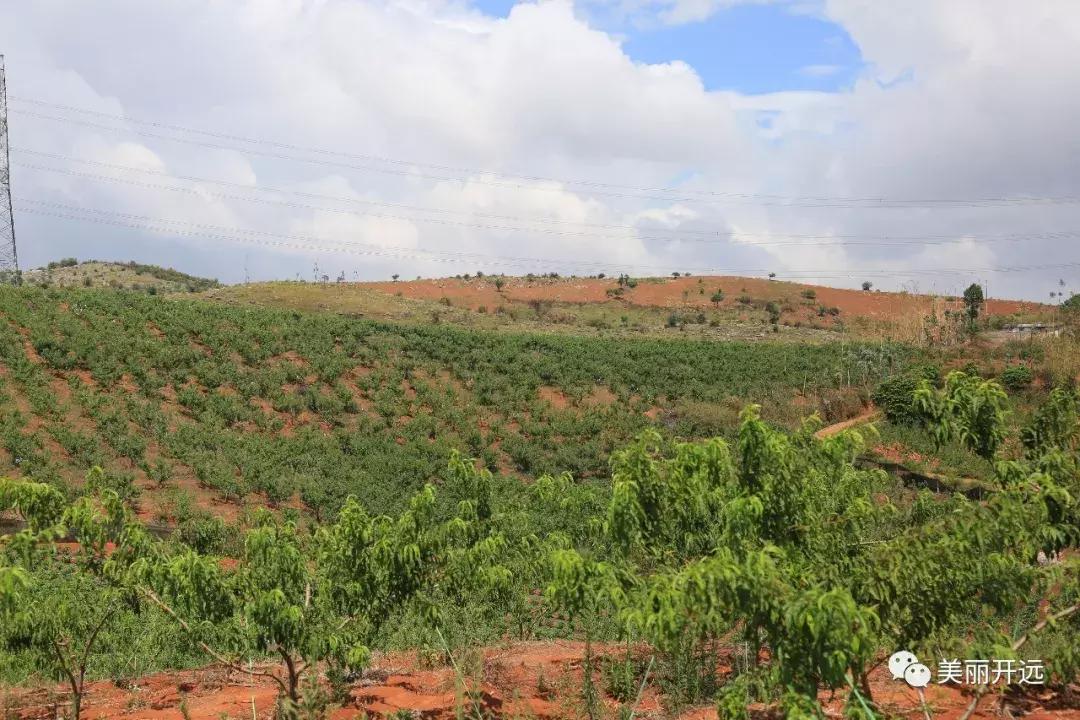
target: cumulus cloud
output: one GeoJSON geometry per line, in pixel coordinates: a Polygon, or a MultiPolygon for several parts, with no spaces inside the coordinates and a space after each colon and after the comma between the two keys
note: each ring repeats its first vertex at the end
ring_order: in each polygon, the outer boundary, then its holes
{"type": "MultiPolygon", "coordinates": [[[[1073,70],[1080,61],[1080,18],[1067,0],[1022,4],[1001,0],[827,1],[814,11],[844,27],[860,49],[866,66],[852,89],[839,93],[790,92],[751,96],[708,90],[685,63],[641,64],[626,56],[619,39],[589,25],[586,14],[563,0],[517,5],[506,18],[491,18],[460,2],[371,0],[103,1],[45,0],[13,6],[0,32],[8,64],[15,187],[20,198],[101,209],[236,230],[178,236],[159,227],[138,230],[18,212],[22,257],[39,264],[60,255],[131,257],[239,280],[255,266],[259,277],[293,277],[300,256],[352,278],[473,271],[484,258],[508,271],[530,271],[521,258],[540,258],[554,270],[596,272],[600,263],[669,270],[771,271],[852,284],[872,275],[876,288],[898,287],[914,277],[928,278],[943,291],[954,291],[987,270],[1042,264],[1057,269],[993,274],[996,293],[1042,298],[1060,276],[1079,291],[1080,234],[1049,234],[1078,227],[1080,207],[1074,202],[971,203],[946,200],[1080,196],[1080,101],[1073,70]],[[398,254],[364,256],[239,242],[261,232],[312,237],[376,247],[398,254]],[[220,135],[187,133],[137,120],[212,130],[220,135]],[[98,115],[25,102],[29,98],[96,111],[98,115]],[[896,237],[935,239],[936,244],[892,241],[896,237]],[[970,275],[940,272],[969,266],[970,275]]],[[[664,23],[689,22],[721,10],[733,0],[666,0],[632,6],[664,23]]]]}

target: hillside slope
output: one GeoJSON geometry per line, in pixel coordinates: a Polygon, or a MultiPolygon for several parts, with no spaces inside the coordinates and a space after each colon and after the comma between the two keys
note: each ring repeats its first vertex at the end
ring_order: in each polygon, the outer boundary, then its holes
{"type": "Polygon", "coordinates": [[[608,453],[650,425],[688,438],[730,433],[744,403],[760,402],[771,420],[790,426],[817,409],[836,420],[860,410],[869,385],[904,362],[910,353],[895,345],[756,343],[602,339],[475,332],[447,326],[400,326],[324,313],[231,308],[218,303],[93,290],[48,290],[0,287],[0,474],[11,470],[77,486],[90,466],[100,465],[127,495],[141,494],[141,515],[166,521],[183,520],[195,504],[234,516],[245,502],[302,504],[316,512],[333,512],[346,494],[355,493],[380,512],[444,469],[451,450],[457,448],[514,477],[569,471],[579,478],[606,475],[608,453]]]}
{"type": "MultiPolygon", "coordinates": [[[[740,277],[696,277],[627,279],[482,276],[391,282],[353,283],[313,283],[279,282],[231,286],[212,291],[207,296],[230,304],[332,311],[351,315],[424,324],[439,322],[484,329],[621,337],[687,337],[752,340],[775,339],[828,343],[844,334],[917,343],[952,326],[964,307],[960,299],[902,293],[866,292],[740,277]]],[[[984,308],[984,320],[993,327],[1021,321],[1053,319],[1053,308],[1039,303],[991,299],[984,308]]]]}

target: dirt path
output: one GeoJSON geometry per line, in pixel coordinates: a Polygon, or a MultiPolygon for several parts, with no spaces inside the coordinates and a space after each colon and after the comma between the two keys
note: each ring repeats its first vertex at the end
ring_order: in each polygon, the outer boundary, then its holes
{"type": "Polygon", "coordinates": [[[882,413],[872,405],[857,416],[844,421],[827,426],[822,428],[815,433],[815,437],[822,439],[830,437],[850,428],[869,422],[878,418],[882,413]]]}

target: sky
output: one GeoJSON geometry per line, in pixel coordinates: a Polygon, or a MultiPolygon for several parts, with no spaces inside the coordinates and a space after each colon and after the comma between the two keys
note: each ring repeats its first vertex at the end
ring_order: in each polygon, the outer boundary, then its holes
{"type": "Polygon", "coordinates": [[[97,0],[0,0],[0,52],[6,56],[14,204],[21,265],[31,268],[63,256],[158,263],[228,282],[275,279],[427,277],[473,272],[658,275],[671,273],[766,275],[841,286],[956,294],[976,280],[993,296],[1043,299],[1080,289],[1080,24],[1073,0],[906,0],[537,0],[97,0]]]}

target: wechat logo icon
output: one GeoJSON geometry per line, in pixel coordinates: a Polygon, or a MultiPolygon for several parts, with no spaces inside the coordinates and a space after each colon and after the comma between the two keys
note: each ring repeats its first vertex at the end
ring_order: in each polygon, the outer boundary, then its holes
{"type": "Polygon", "coordinates": [[[901,650],[889,657],[888,666],[894,680],[904,680],[910,687],[918,689],[926,687],[931,682],[931,671],[926,665],[920,663],[917,657],[909,651],[901,650]]]}
{"type": "Polygon", "coordinates": [[[918,658],[912,653],[904,649],[893,654],[889,659],[888,666],[894,680],[904,679],[906,670],[909,666],[918,664],[918,658]]]}

